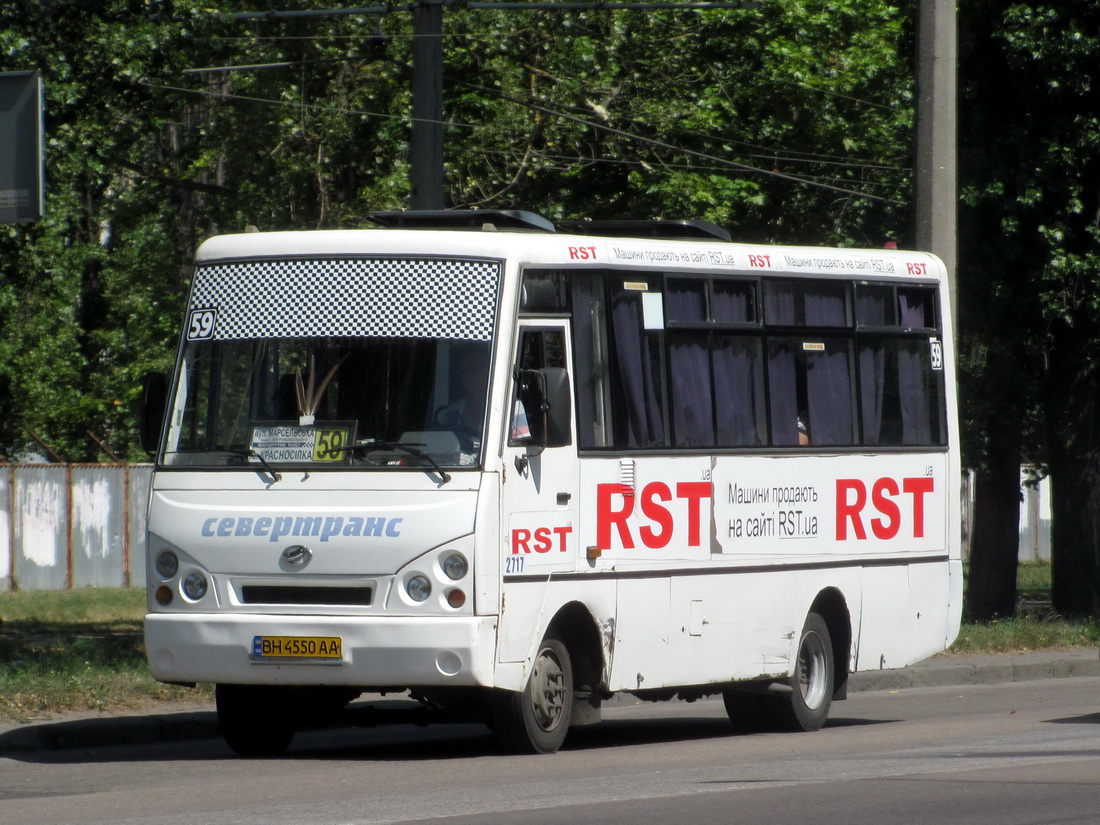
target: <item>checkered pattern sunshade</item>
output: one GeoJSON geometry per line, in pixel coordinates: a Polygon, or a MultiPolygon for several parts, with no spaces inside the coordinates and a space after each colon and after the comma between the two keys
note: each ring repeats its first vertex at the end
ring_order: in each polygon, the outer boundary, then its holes
{"type": "Polygon", "coordinates": [[[204,315],[213,323],[209,334],[198,337],[220,340],[255,338],[337,336],[420,337],[486,341],[492,338],[501,268],[499,262],[469,260],[378,259],[302,259],[209,264],[196,268],[189,307],[190,316],[204,315]]]}

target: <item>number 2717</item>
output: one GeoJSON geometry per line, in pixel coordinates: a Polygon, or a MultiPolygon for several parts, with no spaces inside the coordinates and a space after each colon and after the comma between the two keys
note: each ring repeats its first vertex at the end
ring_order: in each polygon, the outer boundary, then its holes
{"type": "Polygon", "coordinates": [[[524,564],[524,558],[521,556],[509,556],[505,558],[505,574],[514,574],[523,572],[524,564]]]}

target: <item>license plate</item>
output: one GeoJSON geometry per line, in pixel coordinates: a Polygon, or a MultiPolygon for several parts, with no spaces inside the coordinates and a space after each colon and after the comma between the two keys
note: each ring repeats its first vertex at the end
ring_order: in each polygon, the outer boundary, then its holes
{"type": "Polygon", "coordinates": [[[262,659],[278,658],[319,659],[332,660],[342,658],[342,641],[340,637],[265,636],[257,636],[253,638],[252,654],[253,658],[262,659]]]}

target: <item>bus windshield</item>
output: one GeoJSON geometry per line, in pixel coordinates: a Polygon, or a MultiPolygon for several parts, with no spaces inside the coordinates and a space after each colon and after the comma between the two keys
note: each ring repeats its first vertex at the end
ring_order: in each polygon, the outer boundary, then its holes
{"type": "Polygon", "coordinates": [[[481,464],[491,347],[494,335],[501,267],[499,261],[466,259],[357,257],[273,258],[215,261],[196,266],[174,396],[161,461],[167,467],[250,467],[300,466],[308,470],[368,465],[381,468],[474,467],[481,464]]]}
{"type": "Polygon", "coordinates": [[[303,466],[313,469],[371,466],[382,468],[421,468],[427,465],[471,468],[480,465],[489,377],[489,341],[391,337],[320,337],[316,338],[263,338],[217,341],[192,341],[185,346],[164,453],[166,466],[208,467],[303,466]]]}

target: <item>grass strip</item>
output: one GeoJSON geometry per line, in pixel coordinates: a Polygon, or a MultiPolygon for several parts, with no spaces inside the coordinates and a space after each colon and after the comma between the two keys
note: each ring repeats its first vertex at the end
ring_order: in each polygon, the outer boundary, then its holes
{"type": "Polygon", "coordinates": [[[145,592],[139,589],[87,589],[68,591],[0,592],[0,722],[23,722],[66,711],[109,711],[147,708],[166,701],[206,701],[213,695],[210,686],[201,686],[195,690],[160,684],[151,677],[145,657],[142,624],[145,608],[145,592]]]}

